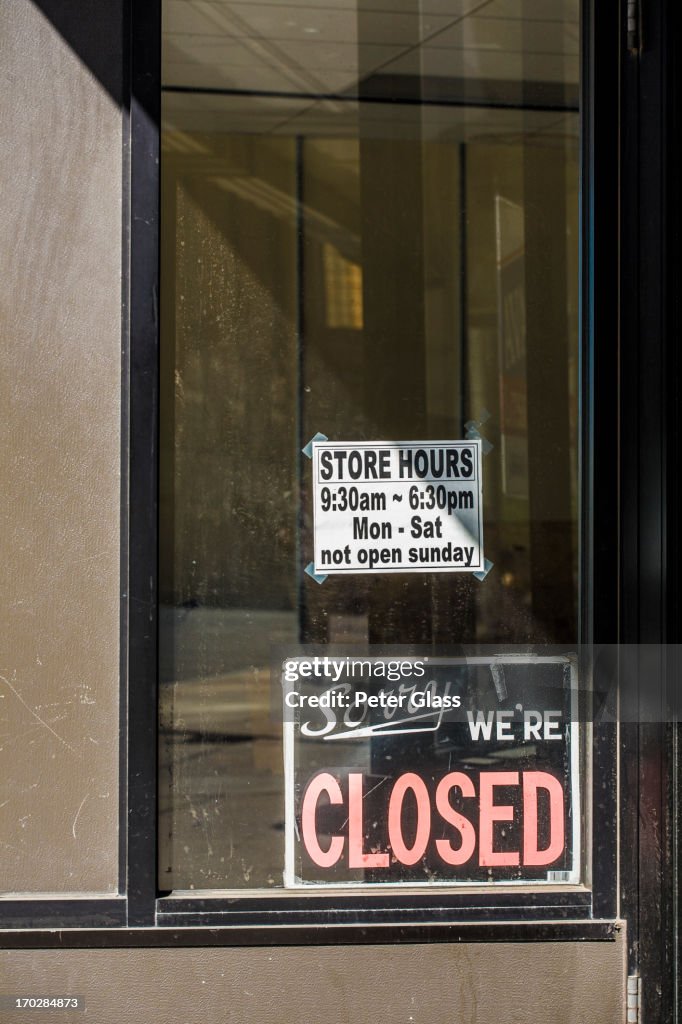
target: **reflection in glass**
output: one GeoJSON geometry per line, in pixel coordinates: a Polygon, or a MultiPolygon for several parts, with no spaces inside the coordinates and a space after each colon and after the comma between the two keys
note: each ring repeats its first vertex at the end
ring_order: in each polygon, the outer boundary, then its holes
{"type": "Polygon", "coordinates": [[[335,7],[301,1],[297,5],[249,3],[164,5],[164,111],[162,181],[161,657],[160,889],[276,888],[282,885],[284,830],[281,723],[272,712],[269,659],[272,644],[342,644],[573,643],[578,639],[577,447],[578,305],[578,12],[575,0],[413,0],[344,2],[335,7]],[[318,430],[338,440],[459,438],[477,429],[493,446],[484,463],[485,550],[495,567],[482,584],[465,574],[334,578],[319,586],[302,573],[312,553],[311,480],[300,449],[318,430]]]}

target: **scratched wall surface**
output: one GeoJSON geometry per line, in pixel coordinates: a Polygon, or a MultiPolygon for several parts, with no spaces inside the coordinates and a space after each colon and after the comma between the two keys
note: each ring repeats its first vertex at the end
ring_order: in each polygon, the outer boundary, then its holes
{"type": "MultiPolygon", "coordinates": [[[[77,995],[85,1000],[84,1018],[102,1024],[167,1024],[171,1021],[195,1024],[216,1021],[274,1024],[303,1021],[330,1024],[475,1024],[623,1024],[624,1011],[625,944],[622,932],[616,942],[366,946],[300,948],[0,951],[0,970],[4,993],[77,995]]],[[[46,1022],[74,1019],[79,1015],[41,1009],[40,1020],[46,1022]]],[[[32,1015],[15,1014],[18,1024],[32,1015]]]]}
{"type": "Polygon", "coordinates": [[[120,6],[107,1],[78,6],[76,18],[65,3],[33,3],[17,0],[0,6],[0,170],[3,215],[0,221],[0,405],[1,564],[0,587],[0,892],[113,892],[117,886],[117,796],[119,649],[121,182],[121,112],[104,78],[81,60],[95,39],[105,39],[110,71],[120,64],[120,6]]]}

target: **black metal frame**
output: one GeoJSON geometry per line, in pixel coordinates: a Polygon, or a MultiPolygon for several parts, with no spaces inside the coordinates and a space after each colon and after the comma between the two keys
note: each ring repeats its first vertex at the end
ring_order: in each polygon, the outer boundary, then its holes
{"type": "MultiPolygon", "coordinates": [[[[680,69],[677,49],[682,23],[678,4],[664,0],[641,5],[638,32],[628,39],[622,28],[621,121],[621,199],[620,338],[621,378],[620,413],[622,441],[619,471],[623,498],[620,517],[623,533],[620,546],[621,610],[619,626],[623,642],[675,645],[680,642],[680,590],[682,567],[679,542],[679,398],[680,364],[677,339],[680,322],[678,249],[681,206],[675,186],[680,164],[678,136],[680,69]]],[[[678,1021],[682,1015],[679,986],[678,933],[680,917],[678,859],[680,838],[678,813],[680,724],[666,721],[620,728],[622,826],[632,842],[621,850],[621,909],[628,923],[629,973],[643,976],[642,1017],[649,1020],[678,1021]]],[[[676,649],[661,648],[660,671],[670,692],[679,685],[676,649]]]]}
{"type": "MultiPolygon", "coordinates": [[[[343,921],[344,932],[360,935],[384,922],[394,926],[393,941],[411,941],[400,937],[405,921],[415,922],[414,927],[442,921],[444,937],[448,927],[517,920],[517,928],[527,929],[530,937],[542,935],[543,921],[551,920],[575,938],[574,929],[560,922],[581,920],[586,930],[595,922],[617,919],[617,791],[612,769],[618,753],[615,729],[601,726],[593,755],[594,783],[593,802],[598,800],[603,824],[590,887],[559,891],[439,891],[437,895],[416,891],[334,895],[266,894],[255,896],[229,892],[223,898],[167,894],[157,900],[156,919],[158,926],[218,927],[238,930],[269,925],[278,930],[302,921],[308,927],[311,944],[331,926],[343,921]],[[603,780],[612,780],[604,795],[603,780]]],[[[583,464],[592,465],[592,446],[599,445],[613,470],[596,479],[584,492],[583,537],[606,536],[610,543],[608,559],[617,564],[618,546],[611,529],[602,534],[594,508],[610,521],[617,515],[617,463],[612,441],[618,428],[617,389],[607,378],[617,364],[617,303],[598,309],[603,322],[610,315],[609,333],[614,345],[609,359],[601,349],[599,361],[593,358],[595,331],[594,309],[596,298],[590,271],[599,254],[611,273],[611,299],[617,294],[617,208],[612,181],[600,167],[618,166],[617,138],[607,155],[608,141],[594,127],[603,118],[614,124],[613,112],[618,102],[618,50],[614,41],[615,61],[606,68],[600,58],[600,109],[592,102],[594,49],[584,48],[582,73],[583,110],[589,111],[583,131],[592,144],[584,147],[583,180],[595,203],[585,204],[584,227],[594,245],[583,261],[585,302],[583,329],[585,343],[583,388],[593,415],[585,418],[599,428],[583,439],[583,464]],[[595,391],[609,389],[612,403],[607,415],[596,416],[595,391]],[[594,145],[599,141],[600,175],[595,174],[594,145]],[[602,209],[599,188],[609,197],[602,209]],[[598,224],[593,210],[600,209],[598,224]]],[[[593,640],[615,639],[602,621],[596,622],[597,606],[603,611],[603,602],[584,608],[584,620],[595,623],[595,629],[585,635],[593,640]]],[[[602,3],[599,24],[604,40],[612,38],[618,21],[618,0],[610,0],[613,17],[607,17],[602,3]]],[[[588,544],[584,579],[591,579],[594,564],[608,562],[603,543],[598,550],[588,544]]],[[[596,5],[584,4],[583,38],[593,40],[596,5]]],[[[613,610],[617,609],[617,573],[609,581],[613,610]]]]}
{"type": "MultiPolygon", "coordinates": [[[[285,895],[192,900],[156,893],[157,647],[159,122],[161,0],[126,0],[129,94],[124,116],[124,382],[124,463],[129,464],[122,495],[122,625],[121,886],[119,898],[4,901],[0,947],[97,947],[410,942],[614,940],[621,908],[617,877],[617,795],[614,781],[605,807],[598,791],[604,825],[594,858],[592,891],[491,893],[391,893],[347,897],[285,895]]],[[[679,113],[675,87],[681,76],[672,41],[681,16],[672,2],[646,5],[653,14],[644,27],[642,55],[627,53],[623,3],[618,0],[585,3],[583,78],[583,262],[584,410],[583,465],[600,469],[586,480],[583,527],[583,578],[590,583],[582,611],[584,641],[678,640],[681,569],[674,510],[679,508],[678,459],[680,358],[669,339],[680,322],[679,304],[670,287],[680,275],[674,244],[682,222],[680,201],[663,189],[678,158],[671,142],[679,113]],[[645,586],[642,546],[656,529],[660,540],[655,574],[664,587],[652,594],[645,586]],[[635,493],[660,511],[655,525],[621,502],[624,493],[635,493]],[[645,455],[653,448],[664,452],[653,474],[645,455]],[[666,208],[675,227],[667,232],[661,214],[666,208]],[[655,343],[643,353],[642,339],[651,335],[655,343]]],[[[677,837],[666,827],[655,847],[642,838],[626,860],[622,850],[623,908],[630,933],[630,967],[657,981],[644,989],[648,1019],[672,1019],[671,1007],[680,994],[672,967],[673,904],[662,907],[661,893],[678,892],[677,837]],[[659,947],[649,940],[660,927],[665,940],[659,947]]],[[[637,767],[622,791],[623,823],[636,836],[644,757],[662,796],[661,821],[679,821],[672,799],[679,791],[679,736],[633,729],[601,732],[593,754],[597,780],[612,777],[615,760],[637,767]]]]}
{"type": "Polygon", "coordinates": [[[127,821],[127,925],[141,927],[154,925],[155,911],[157,856],[156,835],[157,810],[158,526],[159,292],[159,221],[161,0],[131,0],[130,99],[130,265],[129,452],[128,534],[129,538],[128,623],[127,821]]]}
{"type": "MultiPolygon", "coordinates": [[[[618,402],[618,200],[618,140],[619,50],[616,32],[620,17],[619,0],[583,3],[582,20],[583,53],[582,66],[582,156],[583,198],[581,206],[582,282],[581,324],[583,336],[582,396],[585,404],[582,413],[581,477],[583,486],[581,569],[584,590],[581,609],[581,632],[585,643],[615,643],[618,639],[619,578],[618,567],[619,537],[612,524],[618,521],[619,493],[617,442],[619,425],[618,402]]],[[[593,813],[599,807],[600,833],[593,838],[592,871],[595,916],[618,917],[618,802],[615,782],[603,792],[601,786],[617,762],[617,736],[615,727],[603,726],[594,738],[592,801],[593,813]]]]}
{"type": "Polygon", "coordinates": [[[234,928],[216,927],[212,921],[210,927],[169,927],[117,929],[99,929],[5,932],[0,931],[0,948],[44,949],[55,948],[86,949],[212,947],[328,946],[447,942],[451,943],[615,941],[622,926],[617,922],[605,921],[527,924],[518,920],[511,923],[458,924],[374,925],[353,928],[341,925],[329,925],[313,929],[308,925],[286,926],[271,925],[249,928],[234,928]]]}

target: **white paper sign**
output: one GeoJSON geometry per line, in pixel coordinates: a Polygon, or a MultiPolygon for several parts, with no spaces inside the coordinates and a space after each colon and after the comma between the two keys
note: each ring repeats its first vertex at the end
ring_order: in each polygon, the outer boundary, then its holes
{"type": "Polygon", "coordinates": [[[314,511],[314,569],[317,574],[435,572],[472,572],[484,569],[482,507],[481,440],[442,441],[344,442],[316,441],[312,443],[314,511]]]}

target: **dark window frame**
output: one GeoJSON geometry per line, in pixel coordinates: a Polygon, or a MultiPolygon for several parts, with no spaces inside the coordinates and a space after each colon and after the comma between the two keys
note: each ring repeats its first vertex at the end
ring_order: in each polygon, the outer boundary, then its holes
{"type": "MultiPolygon", "coordinates": [[[[257,896],[228,891],[223,896],[159,894],[153,921],[168,927],[201,927],[209,925],[233,929],[274,926],[279,930],[302,926],[318,931],[342,920],[354,932],[390,924],[400,931],[442,922],[445,927],[518,920],[521,914],[529,927],[544,920],[563,921],[582,920],[587,935],[595,922],[614,921],[617,911],[616,862],[616,820],[617,794],[611,768],[616,759],[616,735],[614,729],[602,728],[593,752],[593,806],[599,795],[600,817],[609,824],[601,831],[599,858],[595,858],[591,887],[576,887],[562,892],[497,890],[484,894],[442,889],[435,893],[384,891],[331,895],[264,892],[257,896]],[[604,779],[612,781],[605,801],[602,785],[604,779]]],[[[587,290],[594,284],[587,267],[595,253],[584,254],[582,270],[584,295],[582,333],[583,392],[587,397],[587,408],[594,409],[595,389],[605,390],[601,374],[614,368],[615,351],[598,363],[593,359],[594,333],[590,314],[595,312],[596,295],[587,290]]],[[[599,139],[600,157],[606,166],[607,143],[594,128],[599,113],[593,101],[593,48],[585,45],[581,80],[583,136],[592,145],[583,145],[582,179],[590,192],[597,188],[593,165],[587,158],[599,139]]],[[[582,515],[586,579],[591,579],[596,559],[605,560],[603,550],[596,553],[591,541],[599,529],[595,522],[600,510],[613,519],[616,489],[606,492],[608,474],[592,479],[584,489],[582,515]]],[[[584,203],[583,230],[585,237],[599,238],[600,246],[616,237],[617,207],[584,203]],[[601,211],[598,225],[592,211],[601,211]]],[[[617,48],[615,61],[606,68],[600,60],[605,108],[618,94],[617,48]]],[[[590,639],[602,637],[605,627],[595,622],[598,607],[602,612],[604,602],[583,606],[583,630],[590,639]]],[[[594,436],[591,417],[587,415],[582,445],[582,463],[590,465],[594,436]]],[[[592,11],[584,5],[582,33],[585,40],[593,40],[592,11]]],[[[144,549],[156,551],[157,538],[150,523],[144,549]]],[[[140,572],[141,588],[157,570],[156,561],[140,572]]],[[[148,888],[146,914],[140,901],[141,923],[152,923],[148,888]]],[[[612,530],[608,532],[611,559],[617,558],[612,530]]],[[[607,155],[617,172],[617,145],[607,155]]],[[[611,579],[609,587],[614,599],[606,605],[616,607],[616,590],[611,579]]],[[[613,21],[601,20],[605,32],[613,32],[613,21]]],[[[143,436],[148,436],[149,423],[142,422],[143,436]]],[[[155,843],[151,840],[145,854],[148,859],[155,843]]],[[[157,408],[158,379],[152,404],[157,408]]],[[[158,360],[158,338],[154,338],[155,356],[158,360]]],[[[614,419],[609,425],[608,434],[611,443],[614,419]]],[[[154,483],[155,502],[158,494],[158,478],[154,483]]],[[[148,741],[151,721],[143,733],[148,741]]],[[[158,153],[158,136],[153,141],[158,153]]],[[[612,450],[608,461],[615,463],[612,450]]]]}

